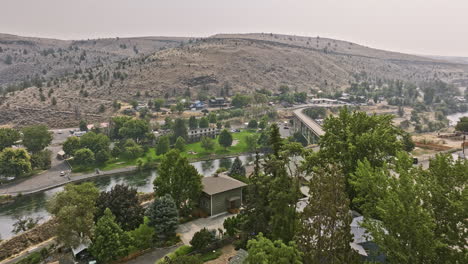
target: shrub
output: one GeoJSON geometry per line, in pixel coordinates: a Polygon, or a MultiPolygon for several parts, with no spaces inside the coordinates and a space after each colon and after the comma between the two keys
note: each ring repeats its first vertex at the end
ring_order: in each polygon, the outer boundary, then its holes
{"type": "Polygon", "coordinates": [[[192,246],[194,250],[205,250],[215,239],[215,232],[217,231],[211,231],[205,228],[204,228],[199,231],[195,233],[190,243],[192,246]]]}

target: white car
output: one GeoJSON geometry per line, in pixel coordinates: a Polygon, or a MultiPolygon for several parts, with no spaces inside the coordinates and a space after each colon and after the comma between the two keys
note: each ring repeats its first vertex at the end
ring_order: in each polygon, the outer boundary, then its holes
{"type": "Polygon", "coordinates": [[[61,177],[65,176],[65,171],[61,171],[60,174],[61,177]]]}

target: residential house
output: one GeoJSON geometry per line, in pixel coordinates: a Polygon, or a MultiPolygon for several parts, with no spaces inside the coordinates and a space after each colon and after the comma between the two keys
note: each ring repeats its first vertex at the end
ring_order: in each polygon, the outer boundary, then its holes
{"type": "Polygon", "coordinates": [[[213,176],[207,177],[202,178],[203,190],[202,195],[200,199],[200,206],[208,215],[212,216],[224,213],[228,211],[232,212],[238,210],[242,203],[242,190],[247,184],[226,175],[221,175],[217,176],[213,176]]]}

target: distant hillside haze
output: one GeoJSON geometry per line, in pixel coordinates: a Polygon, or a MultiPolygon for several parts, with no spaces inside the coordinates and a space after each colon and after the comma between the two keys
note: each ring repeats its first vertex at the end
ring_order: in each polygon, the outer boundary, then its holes
{"type": "Polygon", "coordinates": [[[331,93],[344,90],[353,82],[361,81],[394,80],[417,83],[439,79],[459,86],[468,83],[468,65],[443,59],[425,57],[373,49],[349,42],[318,37],[306,37],[260,33],[256,34],[220,34],[205,38],[187,38],[153,37],[67,41],[0,35],[0,82],[5,87],[32,78],[39,78],[23,85],[14,93],[8,93],[0,102],[0,124],[21,125],[44,122],[53,126],[76,125],[77,119],[85,117],[91,121],[107,120],[112,113],[112,101],[117,100],[128,102],[134,100],[145,102],[157,98],[172,98],[190,95],[194,99],[201,93],[211,96],[220,96],[223,89],[227,87],[231,96],[237,93],[251,93],[258,89],[267,89],[275,93],[281,85],[288,85],[292,90],[309,92],[313,89],[331,93]],[[99,112],[100,105],[104,105],[106,111],[99,112]],[[5,63],[7,56],[11,57],[10,64],[5,63]],[[52,105],[52,97],[56,98],[56,104],[52,105]]]}

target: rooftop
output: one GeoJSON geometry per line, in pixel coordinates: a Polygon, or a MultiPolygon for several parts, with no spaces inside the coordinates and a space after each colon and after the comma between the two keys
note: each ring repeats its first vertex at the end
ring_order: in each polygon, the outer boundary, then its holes
{"type": "Polygon", "coordinates": [[[232,178],[228,176],[222,175],[218,176],[204,177],[202,179],[203,188],[203,192],[207,193],[208,195],[212,195],[239,188],[246,186],[247,186],[247,184],[232,178]]]}

